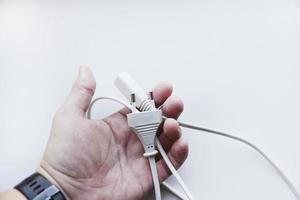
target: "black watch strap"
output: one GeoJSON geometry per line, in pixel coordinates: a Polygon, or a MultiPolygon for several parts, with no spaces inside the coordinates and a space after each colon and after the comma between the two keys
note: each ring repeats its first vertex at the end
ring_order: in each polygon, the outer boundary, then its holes
{"type": "Polygon", "coordinates": [[[18,190],[30,200],[66,200],[61,191],[55,186],[51,184],[48,180],[38,173],[35,173],[30,176],[14,187],[18,190]]]}

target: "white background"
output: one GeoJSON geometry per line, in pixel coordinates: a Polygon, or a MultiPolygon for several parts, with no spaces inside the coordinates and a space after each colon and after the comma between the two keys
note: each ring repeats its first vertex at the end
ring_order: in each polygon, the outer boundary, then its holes
{"type": "MultiPolygon", "coordinates": [[[[109,94],[121,96],[111,83],[120,71],[127,71],[148,89],[161,80],[166,80],[174,84],[176,95],[181,97],[185,103],[185,110],[180,120],[228,132],[251,140],[269,154],[300,190],[300,144],[300,7],[300,2],[295,0],[211,0],[189,1],[185,0],[121,1],[88,1],[30,0],[24,1],[0,0],[0,175],[0,191],[11,187],[34,170],[41,157],[49,135],[52,117],[67,95],[76,76],[79,64],[87,64],[91,66],[98,83],[96,95],[109,94]]],[[[180,172],[196,199],[213,200],[248,200],[259,199],[285,200],[294,198],[275,172],[257,153],[243,145],[227,139],[186,130],[184,134],[190,142],[190,156],[180,172]]],[[[109,111],[99,104],[96,108],[95,115],[109,111]]],[[[164,199],[175,199],[165,192],[164,199]]]]}

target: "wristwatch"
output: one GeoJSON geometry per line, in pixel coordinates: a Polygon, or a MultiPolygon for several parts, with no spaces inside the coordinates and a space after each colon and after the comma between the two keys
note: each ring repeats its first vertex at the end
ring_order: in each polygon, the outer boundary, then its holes
{"type": "Polygon", "coordinates": [[[14,187],[16,189],[22,193],[29,200],[66,200],[62,193],[56,186],[52,184],[44,177],[40,174],[39,173],[35,173],[30,176],[14,187]]]}

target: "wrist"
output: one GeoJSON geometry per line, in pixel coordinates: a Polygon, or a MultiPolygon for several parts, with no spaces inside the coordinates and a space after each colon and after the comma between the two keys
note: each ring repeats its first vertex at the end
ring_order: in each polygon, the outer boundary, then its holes
{"type": "Polygon", "coordinates": [[[14,189],[7,190],[9,191],[1,192],[0,195],[0,199],[3,200],[27,200],[27,199],[22,193],[17,190],[13,188],[14,189]]]}
{"type": "Polygon", "coordinates": [[[40,174],[42,173],[35,172],[26,178],[14,187],[16,190],[23,194],[27,199],[32,200],[51,200],[49,199],[58,200],[66,200],[66,199],[61,190],[55,185],[46,178],[45,175],[40,174]]]}
{"type": "Polygon", "coordinates": [[[51,170],[48,170],[48,168],[45,168],[41,165],[35,170],[40,174],[46,179],[53,185],[57,187],[64,196],[66,200],[70,200],[71,199],[67,193],[65,188],[62,186],[64,185],[60,180],[60,175],[55,173],[51,173],[51,170]]]}

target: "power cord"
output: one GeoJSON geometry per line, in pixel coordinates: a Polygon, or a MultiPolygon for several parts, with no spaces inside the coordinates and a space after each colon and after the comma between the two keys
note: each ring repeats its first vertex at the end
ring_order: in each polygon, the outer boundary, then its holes
{"type": "MultiPolygon", "coordinates": [[[[132,128],[138,137],[142,144],[145,152],[143,157],[147,157],[149,161],[152,177],[154,185],[155,196],[156,200],[161,200],[161,196],[159,179],[156,165],[155,156],[158,152],[155,148],[156,135],[159,127],[162,122],[162,112],[159,110],[140,112],[136,109],[135,100],[135,96],[133,93],[131,96],[131,103],[132,107],[131,110],[132,112],[127,114],[128,126],[132,128]]],[[[154,102],[151,100],[151,107],[154,106],[154,102]]]]}
{"type": "MultiPolygon", "coordinates": [[[[89,107],[87,115],[90,120],[90,111],[95,102],[102,99],[108,99],[122,104],[132,112],[126,115],[129,127],[131,127],[139,138],[144,147],[145,152],[144,156],[148,157],[152,175],[156,199],[156,200],[160,200],[161,198],[159,181],[154,157],[157,152],[155,148],[156,146],[163,158],[163,159],[183,190],[186,196],[186,198],[180,193],[169,185],[163,182],[164,187],[181,199],[193,200],[192,195],[171,162],[156,136],[159,124],[167,118],[163,116],[162,117],[161,106],[157,109],[154,102],[152,92],[147,94],[138,84],[136,81],[131,78],[129,74],[125,73],[120,73],[115,81],[115,85],[126,98],[131,101],[131,105],[119,99],[112,97],[101,97],[94,100],[89,107]]],[[[300,196],[295,187],[287,177],[271,159],[259,148],[257,146],[246,140],[229,134],[185,123],[178,121],[179,125],[182,127],[206,132],[212,134],[218,135],[232,139],[242,143],[252,148],[267,160],[270,165],[272,166],[295,196],[297,200],[300,200],[300,196]]]]}
{"type": "MultiPolygon", "coordinates": [[[[164,187],[177,197],[183,200],[194,200],[190,192],[182,179],[174,167],[156,136],[158,126],[156,125],[159,121],[159,113],[161,116],[161,120],[165,119],[161,114],[160,110],[149,111],[139,112],[135,107],[135,101],[133,101],[131,105],[124,101],[110,96],[103,96],[97,98],[92,101],[87,111],[87,118],[91,120],[91,112],[92,108],[97,101],[104,100],[109,100],[123,105],[129,109],[133,113],[127,114],[129,127],[132,127],[136,133],[144,147],[145,151],[144,157],[148,157],[150,165],[154,187],[155,195],[157,200],[161,199],[160,189],[160,185],[156,168],[155,156],[157,152],[154,147],[156,145],[165,162],[172,173],[185,193],[187,198],[183,197],[183,195],[166,183],[162,183],[164,187]]],[[[147,109],[154,108],[149,105],[154,102],[148,101],[143,103],[143,109],[147,109]],[[146,103],[149,106],[145,106],[146,103]]]]}
{"type": "MultiPolygon", "coordinates": [[[[268,156],[258,147],[252,143],[242,138],[226,133],[194,125],[193,125],[178,121],[178,122],[181,127],[191,129],[208,133],[225,137],[242,143],[250,147],[260,154],[274,169],[278,174],[282,180],[286,183],[287,186],[294,195],[297,200],[300,200],[300,195],[296,188],[293,184],[289,179],[272,160],[269,156],[268,156]]],[[[102,96],[104,97],[100,97],[93,100],[87,112],[87,118],[91,120],[91,110],[96,101],[103,100],[110,100],[118,103],[121,104],[126,107],[130,110],[132,110],[131,105],[124,101],[110,96],[102,96]]],[[[167,183],[163,181],[162,185],[170,192],[182,200],[186,200],[186,198],[179,192],[174,188],[167,183]]],[[[167,156],[165,152],[159,142],[159,140],[156,140],[156,144],[162,156],[163,157],[167,156]]],[[[182,187],[188,197],[188,191],[186,187],[183,182],[179,181],[178,181],[181,187],[182,187]],[[184,188],[186,188],[186,192],[184,188]]],[[[168,165],[168,161],[166,161],[166,165],[167,164],[169,168],[173,168],[168,165]]],[[[174,170],[170,169],[173,174],[174,170]]],[[[177,174],[177,172],[175,169],[175,174],[177,174]]],[[[163,116],[164,120],[165,119],[167,118],[163,116]]],[[[170,160],[165,158],[164,158],[166,160],[170,160]]],[[[178,180],[175,175],[174,175],[177,180],[178,180]]],[[[182,180],[178,174],[179,178],[182,180]]]]}
{"type": "Polygon", "coordinates": [[[250,147],[256,151],[258,153],[271,165],[281,178],[286,184],[291,191],[293,193],[297,200],[300,200],[300,195],[297,190],[296,188],[289,179],[271,159],[271,158],[264,153],[259,147],[248,141],[242,138],[228,134],[223,132],[217,131],[210,129],[197,126],[181,122],[178,122],[180,126],[185,128],[192,129],[205,132],[208,133],[225,137],[242,143],[250,147]]]}
{"type": "Polygon", "coordinates": [[[154,186],[155,195],[155,199],[157,200],[161,200],[160,184],[158,174],[156,165],[155,156],[151,156],[149,157],[148,157],[150,165],[151,172],[154,186]]]}

